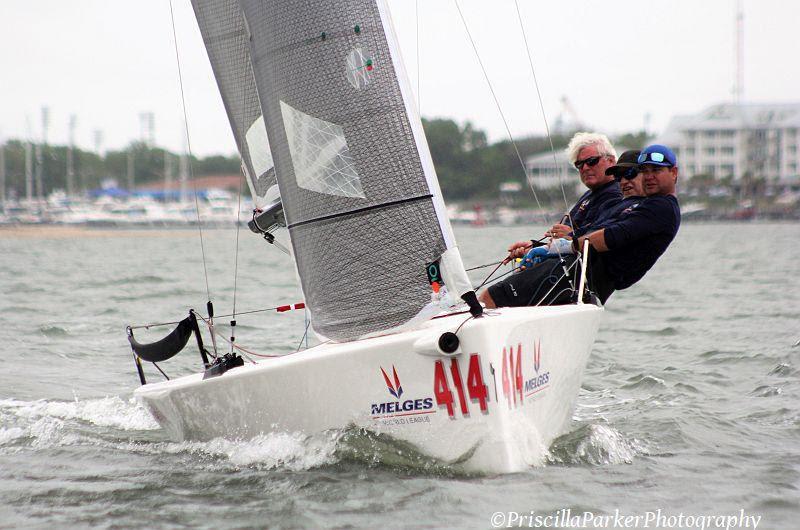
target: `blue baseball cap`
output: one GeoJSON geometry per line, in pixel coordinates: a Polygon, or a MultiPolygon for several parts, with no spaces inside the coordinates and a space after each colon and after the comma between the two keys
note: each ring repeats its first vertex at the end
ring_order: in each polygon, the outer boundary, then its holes
{"type": "Polygon", "coordinates": [[[671,149],[663,145],[657,144],[653,144],[642,150],[638,157],[638,165],[644,165],[646,164],[667,167],[673,167],[677,165],[677,161],[676,156],[671,149]]]}

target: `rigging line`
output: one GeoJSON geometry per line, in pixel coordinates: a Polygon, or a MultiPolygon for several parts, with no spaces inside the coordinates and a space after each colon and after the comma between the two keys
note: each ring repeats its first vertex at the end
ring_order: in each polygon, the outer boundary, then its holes
{"type": "MultiPolygon", "coordinates": [[[[276,310],[287,305],[286,303],[284,305],[267,308],[237,312],[236,315],[232,314],[227,314],[215,315],[216,318],[225,318],[235,316],[239,316],[276,310]]],[[[178,324],[182,321],[173,321],[169,322],[164,322],[144,324],[142,325],[129,326],[131,330],[142,329],[148,329],[152,327],[158,327],[178,324]]],[[[198,316],[201,316],[196,312],[194,313],[198,316]]]]}
{"type": "MultiPolygon", "coordinates": [[[[295,352],[299,352],[305,339],[306,340],[307,340],[309,325],[310,327],[310,319],[307,319],[306,321],[304,334],[303,335],[295,351],[295,352]]],[[[307,344],[306,342],[306,347],[308,347],[307,344]]]]}
{"type": "Polygon", "coordinates": [[[512,268],[512,269],[494,278],[490,277],[485,280],[481,285],[475,288],[476,290],[486,284],[491,280],[493,284],[500,280],[501,279],[515,272],[517,270],[512,268]]]}
{"type": "Polygon", "coordinates": [[[211,300],[205,251],[202,224],[200,216],[199,205],[197,194],[196,183],[193,176],[192,161],[192,152],[189,132],[188,115],[186,106],[181,64],[180,60],[173,5],[173,0],[169,0],[170,13],[176,60],[178,71],[179,82],[187,145],[188,155],[189,177],[192,183],[197,221],[198,227],[203,264],[204,274],[208,300],[211,300]]]}
{"type": "MultiPolygon", "coordinates": [[[[232,341],[228,338],[224,336],[220,331],[214,330],[214,334],[226,342],[228,342],[232,347],[237,349],[248,354],[256,356],[265,358],[269,358],[280,357],[287,354],[274,355],[262,354],[256,353],[245,348],[232,341]]],[[[201,314],[197,314],[198,317],[206,323],[208,323],[209,319],[204,318],[201,314]]]]}
{"type": "MultiPolygon", "coordinates": [[[[554,165],[556,169],[562,194],[570,223],[572,226],[572,220],[569,213],[569,204],[566,196],[562,179],[562,173],[559,167],[548,121],[546,117],[543,101],[535,70],[531,53],[519,6],[518,0],[514,0],[518,18],[533,79],[543,120],[545,127],[547,136],[553,157],[554,165]]],[[[529,186],[533,190],[532,182],[528,181],[529,186]]]]}
{"type": "Polygon", "coordinates": [[[495,273],[503,264],[503,261],[500,261],[497,265],[479,286],[472,290],[476,291],[485,285],[489,280],[495,273]]]}
{"type": "MultiPolygon", "coordinates": [[[[527,181],[528,174],[523,159],[509,127],[508,122],[502,109],[494,89],[482,60],[478,52],[477,47],[470,31],[463,13],[457,0],[453,0],[462,22],[484,77],[505,127],[507,133],[527,181]]],[[[545,224],[547,224],[547,219],[540,202],[538,196],[532,186],[530,188],[536,201],[537,205],[545,220],[545,224]]]]}
{"type": "MultiPolygon", "coordinates": [[[[563,262],[561,265],[563,271],[562,275],[558,277],[551,287],[535,305],[535,306],[539,306],[556,287],[562,278],[567,278],[567,280],[570,284],[571,289],[574,290],[575,289],[568,277],[569,273],[580,261],[576,259],[570,266],[564,267],[563,262]]],[[[538,289],[534,295],[538,293],[538,289]]],[[[564,289],[558,293],[560,294],[564,289]]],[[[531,302],[534,300],[531,298],[531,302]]]]}
{"type": "Polygon", "coordinates": [[[465,269],[467,272],[484,268],[497,265],[498,263],[502,264],[502,260],[499,262],[494,262],[469,268],[465,269]]]}
{"type": "MultiPolygon", "coordinates": [[[[233,301],[232,306],[232,322],[235,322],[236,316],[236,303],[237,295],[238,273],[239,242],[239,238],[241,225],[240,219],[241,207],[242,183],[242,177],[239,181],[237,205],[236,240],[235,249],[234,272],[233,301]]],[[[233,327],[230,332],[233,339],[233,327]]],[[[230,343],[233,347],[233,342],[230,343]]]]}

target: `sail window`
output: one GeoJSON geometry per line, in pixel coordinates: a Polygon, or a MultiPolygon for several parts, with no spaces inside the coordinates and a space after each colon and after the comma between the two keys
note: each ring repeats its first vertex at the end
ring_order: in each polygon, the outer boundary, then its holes
{"type": "Polygon", "coordinates": [[[372,58],[365,54],[361,47],[356,47],[348,54],[346,62],[346,70],[348,82],[357,90],[365,88],[369,83],[372,77],[374,66],[372,58]]]}
{"type": "Polygon", "coordinates": [[[346,197],[365,198],[360,179],[355,167],[355,160],[350,153],[342,127],[302,112],[280,100],[283,122],[286,133],[297,185],[308,190],[331,195],[346,197]]]}
{"type": "Polygon", "coordinates": [[[259,116],[252,124],[247,131],[245,135],[247,145],[255,175],[253,178],[253,187],[256,194],[260,197],[264,197],[271,184],[275,182],[274,173],[274,165],[270,150],[267,133],[263,116],[259,116]]]}

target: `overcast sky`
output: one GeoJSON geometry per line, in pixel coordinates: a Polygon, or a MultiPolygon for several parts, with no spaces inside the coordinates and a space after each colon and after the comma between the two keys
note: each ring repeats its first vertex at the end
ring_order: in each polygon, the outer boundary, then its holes
{"type": "MultiPolygon", "coordinates": [[[[69,115],[77,115],[76,142],[83,148],[94,148],[94,130],[103,131],[103,149],[121,148],[140,135],[140,112],[155,113],[156,143],[177,151],[183,144],[183,124],[169,0],[0,0],[0,138],[42,137],[41,107],[50,108],[49,142],[67,143],[69,115]]],[[[660,132],[673,114],[694,113],[711,104],[731,101],[735,67],[735,0],[561,0],[518,0],[543,96],[547,118],[552,121],[562,112],[561,96],[566,96],[578,117],[594,129],[609,133],[642,129],[649,114],[649,130],[660,132]]],[[[418,73],[422,116],[472,121],[495,141],[506,137],[506,132],[469,43],[453,0],[389,0],[412,86],[416,89],[418,73]],[[419,67],[417,61],[416,4],[419,8],[419,67]]],[[[545,132],[513,0],[458,0],[515,137],[545,132]]],[[[797,32],[800,21],[800,3],[777,0],[744,0],[744,101],[799,101],[800,97],[797,32]]],[[[192,151],[199,155],[235,152],[235,146],[188,0],[173,0],[186,97],[192,151]]]]}

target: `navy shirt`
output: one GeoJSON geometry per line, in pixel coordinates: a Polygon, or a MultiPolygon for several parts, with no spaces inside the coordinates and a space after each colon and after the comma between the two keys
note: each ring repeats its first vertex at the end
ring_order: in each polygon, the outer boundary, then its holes
{"type": "Polygon", "coordinates": [[[574,237],[581,237],[589,233],[613,224],[621,214],[629,208],[634,208],[638,207],[638,203],[642,202],[646,198],[641,196],[623,198],[619,203],[601,211],[592,225],[586,228],[580,229],[574,231],[574,237]]]}
{"type": "Polygon", "coordinates": [[[671,195],[657,195],[639,199],[636,203],[623,209],[604,228],[604,238],[609,251],[602,254],[603,268],[616,289],[624,289],[639,281],[663,253],[674,238],[680,226],[680,210],[677,198],[671,195]]]}
{"type": "Polygon", "coordinates": [[[564,222],[583,234],[594,225],[600,215],[605,211],[617,205],[622,199],[622,195],[619,184],[615,179],[610,182],[605,184],[594,190],[589,190],[580,197],[569,213],[569,218],[564,222]]]}

